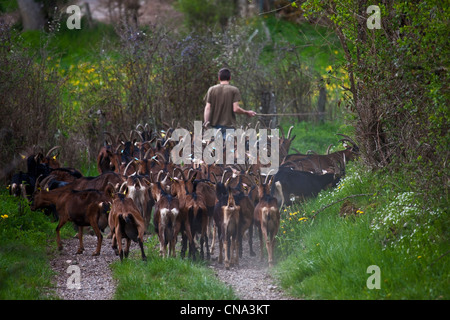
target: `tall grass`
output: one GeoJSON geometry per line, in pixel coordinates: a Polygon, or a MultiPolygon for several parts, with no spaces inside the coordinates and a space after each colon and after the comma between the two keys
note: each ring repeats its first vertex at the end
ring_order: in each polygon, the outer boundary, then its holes
{"type": "Polygon", "coordinates": [[[282,210],[282,223],[278,239],[280,258],[287,257],[277,265],[276,272],[283,287],[295,296],[310,299],[448,299],[450,293],[449,286],[449,263],[447,255],[449,248],[445,226],[448,222],[448,215],[437,206],[424,212],[419,204],[424,203],[417,193],[414,198],[400,197],[403,186],[398,179],[396,188],[385,184],[386,180],[378,173],[368,172],[358,165],[352,165],[348,170],[347,176],[336,189],[323,192],[315,199],[282,210]],[[369,289],[366,282],[371,275],[367,270],[373,264],[380,268],[380,289],[369,289]],[[403,219],[392,218],[393,205],[403,219]]]}
{"type": "Polygon", "coordinates": [[[0,194],[0,244],[0,300],[7,299],[51,299],[55,298],[50,289],[52,285],[51,280],[53,273],[48,263],[47,247],[50,236],[55,236],[54,230],[54,226],[50,223],[48,218],[40,212],[32,212],[26,202],[9,196],[4,190],[0,194]]]}

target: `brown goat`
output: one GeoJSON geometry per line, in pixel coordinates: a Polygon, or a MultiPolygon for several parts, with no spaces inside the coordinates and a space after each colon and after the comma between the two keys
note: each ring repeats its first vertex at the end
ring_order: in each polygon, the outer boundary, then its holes
{"type": "Polygon", "coordinates": [[[134,175],[128,177],[126,181],[120,186],[119,193],[127,194],[127,197],[132,199],[144,220],[145,226],[146,231],[150,223],[152,209],[155,203],[150,193],[150,181],[144,176],[138,175],[134,175]]]}
{"type": "MultiPolygon", "coordinates": [[[[225,259],[224,263],[227,270],[230,268],[230,265],[238,265],[239,263],[238,244],[239,226],[240,206],[235,205],[235,201],[231,190],[228,190],[228,201],[226,206],[222,206],[223,216],[222,235],[223,245],[225,253],[225,259]]],[[[219,247],[222,242],[220,240],[219,247]]],[[[222,250],[220,249],[220,255],[222,250]]]]}
{"type": "Polygon", "coordinates": [[[117,255],[120,255],[120,260],[123,261],[123,256],[128,257],[129,249],[131,244],[131,240],[138,243],[141,250],[142,260],[146,261],[143,245],[143,237],[145,229],[144,220],[135,204],[131,198],[127,198],[124,194],[117,193],[114,198],[111,206],[111,210],[108,221],[109,222],[109,226],[113,235],[112,240],[112,247],[117,255]],[[127,239],[125,250],[122,250],[122,238],[127,239]]]}
{"type": "Polygon", "coordinates": [[[155,231],[158,235],[160,243],[160,255],[164,257],[167,256],[167,245],[169,242],[169,255],[174,257],[176,256],[175,247],[177,236],[179,232],[185,232],[191,246],[193,243],[187,210],[182,210],[181,208],[179,199],[167,193],[161,188],[161,184],[158,182],[152,184],[152,194],[157,202],[156,202],[154,214],[154,223],[155,231]]]}
{"type": "Polygon", "coordinates": [[[278,233],[280,222],[280,214],[276,198],[270,196],[270,181],[266,184],[267,178],[264,184],[261,179],[258,187],[259,197],[259,201],[254,210],[254,224],[258,227],[259,233],[261,253],[261,260],[263,260],[263,235],[268,254],[268,263],[271,268],[273,265],[273,253],[275,241],[275,237],[278,233]]]}
{"type": "Polygon", "coordinates": [[[34,194],[34,198],[31,208],[33,210],[44,207],[55,205],[59,218],[59,222],[56,228],[58,250],[62,250],[62,246],[60,236],[60,230],[64,224],[68,221],[74,222],[79,227],[78,234],[80,244],[78,249],[77,254],[81,254],[84,249],[82,238],[83,236],[83,227],[91,225],[98,239],[96,251],[92,254],[95,256],[100,254],[102,239],[102,235],[100,230],[104,230],[108,222],[109,204],[110,198],[102,192],[93,189],[80,191],[72,190],[68,186],[49,191],[42,190],[34,194]]]}
{"type": "MultiPolygon", "coordinates": [[[[205,196],[200,192],[197,191],[198,186],[198,181],[195,181],[193,187],[193,192],[186,195],[185,207],[188,211],[188,215],[192,238],[193,238],[193,246],[190,247],[189,256],[196,260],[196,255],[195,238],[196,233],[200,233],[200,251],[201,259],[204,259],[204,243],[206,246],[207,259],[209,260],[210,256],[209,250],[209,246],[207,234],[207,228],[209,224],[209,219],[205,196]]],[[[186,245],[186,237],[183,237],[183,247],[182,251],[185,251],[186,245]]]]}

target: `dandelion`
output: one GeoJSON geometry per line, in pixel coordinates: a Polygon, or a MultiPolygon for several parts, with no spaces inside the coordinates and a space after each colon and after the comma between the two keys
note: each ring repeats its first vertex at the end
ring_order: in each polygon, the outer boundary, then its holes
{"type": "Polygon", "coordinates": [[[333,70],[331,65],[330,65],[326,68],[326,72],[329,72],[327,73],[332,72],[332,70],[333,70]]]}
{"type": "Polygon", "coordinates": [[[6,214],[0,216],[2,219],[7,219],[9,216],[6,214]]]}
{"type": "Polygon", "coordinates": [[[423,257],[419,255],[417,258],[418,259],[419,259],[423,257]]]}
{"type": "Polygon", "coordinates": [[[305,217],[302,217],[297,220],[299,221],[305,221],[309,218],[305,217]]]}

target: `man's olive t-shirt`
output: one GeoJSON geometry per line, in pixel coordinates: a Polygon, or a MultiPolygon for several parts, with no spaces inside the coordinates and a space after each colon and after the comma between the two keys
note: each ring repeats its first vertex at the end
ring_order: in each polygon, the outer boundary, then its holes
{"type": "Polygon", "coordinates": [[[235,127],[235,115],[233,111],[233,103],[241,100],[241,96],[238,88],[228,84],[217,84],[217,85],[210,87],[207,93],[205,98],[206,102],[211,104],[210,113],[210,125],[213,126],[222,125],[220,126],[235,127]]]}

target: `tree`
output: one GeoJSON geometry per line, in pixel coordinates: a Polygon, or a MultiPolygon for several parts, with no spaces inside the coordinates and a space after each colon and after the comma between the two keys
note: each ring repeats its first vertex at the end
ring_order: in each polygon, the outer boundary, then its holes
{"type": "Polygon", "coordinates": [[[40,4],[32,0],[17,0],[19,7],[20,13],[22,18],[23,30],[36,30],[41,29],[45,25],[45,21],[43,12],[42,12],[40,4]]]}
{"type": "Polygon", "coordinates": [[[304,2],[301,7],[307,17],[319,18],[333,28],[338,36],[345,54],[347,71],[349,75],[351,98],[347,101],[349,108],[356,116],[356,132],[366,164],[373,168],[384,167],[392,165],[416,164],[420,159],[421,165],[427,164],[437,168],[445,168],[449,153],[449,108],[448,81],[449,49],[448,44],[449,30],[446,24],[450,16],[449,6],[437,0],[426,1],[402,1],[386,0],[379,3],[365,0],[326,1],[310,0],[304,2]],[[372,16],[368,11],[369,5],[377,5],[381,14],[381,25],[379,29],[368,27],[367,20],[372,16]]]}

